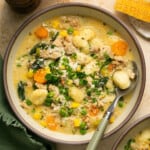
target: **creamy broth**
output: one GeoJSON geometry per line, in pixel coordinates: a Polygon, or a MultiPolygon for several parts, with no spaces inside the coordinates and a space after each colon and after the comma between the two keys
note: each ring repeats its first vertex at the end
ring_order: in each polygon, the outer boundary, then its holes
{"type": "MultiPolygon", "coordinates": [[[[118,70],[122,70],[126,73],[131,81],[134,77],[133,67],[131,61],[134,60],[130,47],[128,44],[117,31],[104,23],[91,18],[78,16],[62,16],[53,18],[42,23],[29,32],[20,45],[20,47],[17,52],[15,62],[13,67],[14,85],[18,94],[21,107],[35,120],[44,127],[55,131],[68,133],[71,134],[85,134],[95,129],[102,118],[104,113],[115,97],[115,86],[112,79],[113,73],[118,70]]],[[[109,123],[113,123],[117,117],[121,114],[128,103],[129,99],[124,97],[120,101],[109,123]]]]}

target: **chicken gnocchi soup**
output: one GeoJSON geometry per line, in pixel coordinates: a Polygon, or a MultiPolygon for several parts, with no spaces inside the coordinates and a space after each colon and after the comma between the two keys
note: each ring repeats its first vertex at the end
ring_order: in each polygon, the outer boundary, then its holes
{"type": "MultiPolygon", "coordinates": [[[[21,107],[34,119],[45,128],[56,131],[71,134],[85,134],[88,132],[95,130],[102,118],[104,113],[115,97],[115,86],[117,85],[123,89],[127,88],[130,84],[135,75],[133,69],[132,63],[133,59],[132,50],[125,39],[123,39],[117,31],[109,26],[105,23],[88,17],[76,16],[59,16],[46,21],[40,24],[30,31],[21,44],[19,49],[17,52],[13,69],[14,83],[20,102],[21,107]]],[[[110,120],[110,124],[114,122],[116,118],[120,115],[130,99],[125,97],[120,99],[117,107],[113,115],[110,120]]]]}
{"type": "Polygon", "coordinates": [[[129,139],[124,148],[124,150],[150,150],[150,128],[147,128],[143,130],[137,134],[134,138],[130,139],[129,139]]]}

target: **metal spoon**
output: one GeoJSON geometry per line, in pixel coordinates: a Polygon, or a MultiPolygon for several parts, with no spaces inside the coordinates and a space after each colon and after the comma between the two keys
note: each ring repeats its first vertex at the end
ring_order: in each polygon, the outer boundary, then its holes
{"type": "Polygon", "coordinates": [[[135,87],[138,80],[138,70],[137,66],[135,62],[133,62],[133,67],[135,75],[135,77],[132,81],[132,83],[129,88],[128,88],[124,90],[121,89],[117,87],[115,88],[116,96],[112,103],[107,110],[104,115],[103,118],[100,123],[92,138],[89,143],[86,149],[87,150],[96,150],[97,147],[99,142],[103,136],[105,130],[107,126],[109,120],[118,102],[121,97],[132,91],[135,87]]]}

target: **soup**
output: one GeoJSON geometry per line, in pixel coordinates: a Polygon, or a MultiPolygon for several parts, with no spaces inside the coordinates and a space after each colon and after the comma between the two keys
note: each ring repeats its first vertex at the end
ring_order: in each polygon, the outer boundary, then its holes
{"type": "Polygon", "coordinates": [[[127,144],[125,145],[124,150],[150,150],[150,128],[147,128],[145,129],[140,132],[133,138],[128,140],[127,144]]]}
{"type": "MultiPolygon", "coordinates": [[[[15,62],[13,67],[14,85],[18,94],[21,107],[35,120],[44,127],[54,131],[63,132],[70,134],[86,134],[86,133],[94,130],[97,126],[102,118],[104,113],[115,97],[115,85],[113,81],[113,74],[117,71],[123,72],[125,76],[121,78],[117,76],[115,81],[120,78],[123,82],[121,88],[126,87],[129,82],[133,79],[135,75],[133,71],[132,61],[134,60],[132,52],[128,44],[117,31],[103,22],[88,17],[76,16],[58,16],[50,19],[40,24],[31,31],[28,34],[21,43],[16,55],[15,62]]],[[[130,98],[125,97],[120,99],[117,107],[113,115],[110,120],[112,124],[116,118],[122,113],[130,98]]]]}

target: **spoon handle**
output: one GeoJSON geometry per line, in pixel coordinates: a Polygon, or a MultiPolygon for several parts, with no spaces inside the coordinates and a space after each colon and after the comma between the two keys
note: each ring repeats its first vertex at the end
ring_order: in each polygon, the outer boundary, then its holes
{"type": "Polygon", "coordinates": [[[109,120],[117,104],[119,99],[120,99],[121,95],[118,95],[118,93],[116,93],[117,95],[114,100],[113,102],[109,107],[104,115],[104,116],[103,118],[98,126],[97,130],[95,131],[93,136],[92,137],[92,138],[87,147],[86,150],[96,150],[97,147],[100,140],[101,140],[105,130],[107,126],[109,120]]]}
{"type": "Polygon", "coordinates": [[[108,111],[101,121],[98,127],[93,136],[86,149],[87,150],[96,150],[98,144],[103,135],[108,123],[109,119],[111,115],[110,111],[109,113],[108,111]]]}

